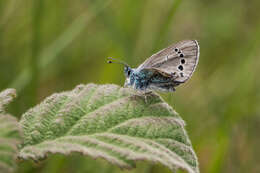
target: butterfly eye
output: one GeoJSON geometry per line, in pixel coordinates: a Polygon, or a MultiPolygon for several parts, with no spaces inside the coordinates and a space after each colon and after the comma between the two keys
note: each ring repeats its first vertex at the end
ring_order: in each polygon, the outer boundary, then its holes
{"type": "Polygon", "coordinates": [[[128,70],[128,76],[130,76],[131,72],[132,71],[128,70]]]}

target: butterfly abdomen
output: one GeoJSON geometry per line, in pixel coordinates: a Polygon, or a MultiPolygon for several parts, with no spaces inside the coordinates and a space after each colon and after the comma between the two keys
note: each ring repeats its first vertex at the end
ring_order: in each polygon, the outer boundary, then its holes
{"type": "Polygon", "coordinates": [[[179,84],[175,84],[174,80],[170,77],[168,77],[161,75],[157,73],[153,73],[144,71],[141,72],[135,71],[134,72],[130,77],[130,84],[134,89],[143,91],[154,90],[166,92],[171,92],[176,90],[173,88],[179,84]]]}
{"type": "Polygon", "coordinates": [[[173,88],[179,84],[176,85],[173,78],[164,76],[162,75],[157,74],[153,76],[152,76],[149,83],[148,88],[152,89],[150,90],[155,90],[165,92],[170,92],[175,91],[175,88],[173,88]]]}

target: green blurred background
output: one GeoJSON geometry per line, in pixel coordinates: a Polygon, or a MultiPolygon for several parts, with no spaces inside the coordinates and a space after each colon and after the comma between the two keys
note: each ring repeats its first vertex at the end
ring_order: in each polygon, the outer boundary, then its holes
{"type": "MultiPolygon", "coordinates": [[[[197,1],[185,0],[76,0],[72,1],[58,0],[0,0],[0,90],[9,87],[17,88],[19,96],[9,109],[11,113],[18,117],[28,109],[53,93],[71,89],[81,83],[96,83],[100,84],[111,83],[123,85],[124,77],[121,65],[106,65],[106,57],[110,56],[122,59],[135,68],[149,56],[172,43],[186,39],[196,39],[200,42],[201,52],[200,60],[196,71],[190,81],[178,88],[174,94],[166,94],[162,95],[186,121],[186,127],[199,160],[201,172],[220,173],[218,172],[255,173],[260,172],[260,90],[260,82],[258,74],[260,74],[260,0],[220,0],[216,1],[204,0],[197,1]]],[[[56,155],[39,164],[29,162],[21,162],[17,172],[38,172],[47,173],[62,172],[66,173],[73,172],[106,173],[123,171],[102,160],[93,160],[86,157],[75,155],[68,157],[56,155]]],[[[136,169],[128,172],[166,173],[170,171],[161,166],[144,163],[139,163],[136,169]]]]}

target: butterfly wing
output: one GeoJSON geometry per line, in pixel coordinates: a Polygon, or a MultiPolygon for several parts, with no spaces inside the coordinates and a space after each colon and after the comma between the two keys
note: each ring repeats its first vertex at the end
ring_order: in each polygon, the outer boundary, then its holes
{"type": "Polygon", "coordinates": [[[170,76],[174,77],[174,81],[182,83],[188,80],[192,75],[197,65],[199,58],[199,46],[197,41],[195,40],[185,40],[172,45],[164,49],[153,55],[137,68],[139,70],[156,70],[166,76],[170,76]]]}

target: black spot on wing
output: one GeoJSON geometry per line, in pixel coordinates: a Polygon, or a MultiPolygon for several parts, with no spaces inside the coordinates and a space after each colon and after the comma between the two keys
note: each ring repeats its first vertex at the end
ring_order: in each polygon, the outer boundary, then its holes
{"type": "Polygon", "coordinates": [[[182,71],[183,70],[183,66],[181,64],[180,66],[179,64],[178,69],[182,71]]]}

